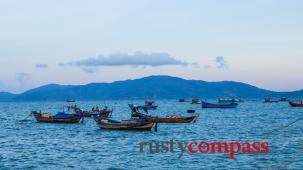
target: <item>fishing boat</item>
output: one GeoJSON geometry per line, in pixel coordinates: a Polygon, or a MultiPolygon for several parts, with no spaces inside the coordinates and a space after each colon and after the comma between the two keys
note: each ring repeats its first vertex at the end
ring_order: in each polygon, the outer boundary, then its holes
{"type": "Polygon", "coordinates": [[[188,116],[190,117],[185,117],[173,114],[167,115],[165,116],[167,117],[159,117],[148,115],[148,112],[146,112],[146,114],[138,112],[141,107],[137,107],[133,105],[129,105],[130,109],[131,107],[132,112],[131,114],[132,118],[138,118],[147,120],[151,122],[162,123],[190,123],[195,121],[198,119],[198,115],[188,116]]]}
{"type": "Polygon", "coordinates": [[[299,103],[293,101],[289,101],[289,104],[293,107],[303,107],[303,101],[302,101],[299,103]]]}
{"type": "Polygon", "coordinates": [[[64,112],[58,112],[56,115],[52,116],[48,113],[45,113],[34,111],[32,113],[37,121],[37,122],[52,123],[79,123],[81,119],[81,117],[75,114],[67,114],[64,112]]]}
{"type": "Polygon", "coordinates": [[[202,108],[235,108],[239,105],[237,103],[223,104],[215,104],[204,102],[202,102],[202,108]]]}
{"type": "Polygon", "coordinates": [[[152,100],[145,100],[145,107],[149,110],[154,110],[158,108],[158,106],[154,104],[156,103],[152,100]]]}
{"type": "Polygon", "coordinates": [[[96,122],[101,129],[121,130],[151,130],[154,124],[154,122],[143,121],[139,120],[126,120],[118,121],[102,117],[96,117],[94,118],[96,122]]]}

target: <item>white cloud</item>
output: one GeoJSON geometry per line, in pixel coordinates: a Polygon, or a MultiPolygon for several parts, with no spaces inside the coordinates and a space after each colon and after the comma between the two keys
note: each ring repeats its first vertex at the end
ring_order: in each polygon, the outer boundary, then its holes
{"type": "Polygon", "coordinates": [[[75,61],[69,62],[64,64],[60,63],[59,66],[68,65],[72,66],[89,67],[111,66],[154,66],[175,65],[186,66],[190,64],[187,62],[178,60],[166,53],[156,53],[146,54],[141,52],[137,52],[133,54],[112,54],[106,57],[104,56],[99,56],[95,58],[89,58],[77,61],[75,61]]]}

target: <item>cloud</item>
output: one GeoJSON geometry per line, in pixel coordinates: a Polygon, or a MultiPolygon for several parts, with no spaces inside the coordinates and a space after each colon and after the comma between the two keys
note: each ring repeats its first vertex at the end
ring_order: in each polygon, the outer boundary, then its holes
{"type": "Polygon", "coordinates": [[[156,53],[146,54],[141,52],[137,52],[133,54],[112,54],[106,57],[104,56],[99,56],[95,58],[90,58],[77,61],[75,61],[69,62],[64,64],[60,63],[59,66],[64,66],[69,65],[69,66],[90,67],[111,66],[155,66],[173,65],[186,66],[190,64],[187,62],[182,61],[178,60],[166,53],[156,53]]]}
{"type": "Polygon", "coordinates": [[[36,64],[35,67],[38,68],[47,68],[49,66],[46,64],[36,64]]]}
{"type": "Polygon", "coordinates": [[[227,70],[228,66],[228,65],[224,57],[222,56],[217,56],[216,58],[217,68],[220,69],[226,68],[227,70]]]}

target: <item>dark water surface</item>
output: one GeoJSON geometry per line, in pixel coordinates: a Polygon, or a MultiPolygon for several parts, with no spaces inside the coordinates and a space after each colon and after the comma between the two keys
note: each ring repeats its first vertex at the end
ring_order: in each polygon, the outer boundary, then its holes
{"type": "MultiPolygon", "coordinates": [[[[238,109],[201,109],[201,105],[191,105],[187,103],[181,103],[171,100],[159,100],[157,114],[161,115],[175,113],[186,115],[185,111],[189,108],[196,109],[200,116],[199,120],[195,123],[187,124],[160,124],[157,132],[152,131],[146,132],[100,130],[92,119],[85,119],[84,124],[56,124],[36,123],[33,117],[26,118],[32,110],[40,110],[54,112],[58,111],[67,103],[60,102],[0,103],[0,169],[128,169],[138,169],[142,168],[149,169],[301,169],[303,165],[303,120],[299,121],[284,129],[276,131],[269,135],[263,134],[289,123],[303,116],[303,108],[292,108],[285,103],[264,104],[260,101],[248,102],[241,103],[238,109]],[[270,141],[270,154],[237,154],[235,160],[230,160],[228,154],[193,154],[186,153],[179,159],[179,153],[153,154],[139,152],[139,142],[152,140],[168,141],[172,140],[188,142],[197,141],[213,142],[217,141],[228,142],[234,141],[245,142],[270,141]]],[[[130,101],[98,101],[94,102],[77,102],[77,105],[87,109],[97,104],[102,106],[106,104],[114,108],[113,118],[120,120],[129,118],[130,111],[127,105],[130,101]]],[[[133,103],[142,103],[142,101],[136,101],[133,103]]]]}

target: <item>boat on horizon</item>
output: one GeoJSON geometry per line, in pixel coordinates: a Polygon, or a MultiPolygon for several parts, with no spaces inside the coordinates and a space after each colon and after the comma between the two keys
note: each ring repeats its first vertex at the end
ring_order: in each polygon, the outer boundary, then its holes
{"type": "Polygon", "coordinates": [[[223,104],[215,104],[204,102],[202,102],[202,108],[235,108],[239,105],[237,103],[223,104]]]}
{"type": "Polygon", "coordinates": [[[265,98],[264,101],[264,103],[277,103],[281,101],[279,100],[273,100],[270,98],[265,98]]]}

